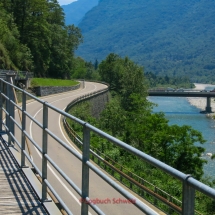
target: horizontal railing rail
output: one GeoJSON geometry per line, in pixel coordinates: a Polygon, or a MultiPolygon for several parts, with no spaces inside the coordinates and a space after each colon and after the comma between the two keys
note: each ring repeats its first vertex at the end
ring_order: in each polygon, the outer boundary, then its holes
{"type": "Polygon", "coordinates": [[[1,122],[8,134],[8,144],[17,144],[21,151],[21,165],[25,167],[25,157],[30,162],[42,179],[42,188],[41,197],[42,201],[46,201],[47,197],[47,187],[51,190],[60,203],[68,214],[73,214],[63,200],[62,197],[50,183],[48,179],[48,164],[52,166],[68,183],[80,196],[84,201],[81,202],[81,214],[88,214],[88,207],[90,207],[99,214],[104,214],[98,206],[90,203],[89,176],[89,171],[91,170],[112,187],[121,194],[128,199],[136,199],[134,204],[138,209],[146,214],[158,214],[150,208],[145,206],[140,200],[136,198],[128,191],[122,187],[109,176],[106,174],[98,167],[94,163],[90,158],[90,135],[93,134],[105,139],[117,146],[125,150],[144,161],[158,168],[181,181],[183,185],[182,215],[194,214],[195,190],[197,190],[203,193],[213,199],[215,199],[215,190],[200,182],[190,176],[183,173],[148,155],[108,134],[97,128],[65,112],[19,88],[8,82],[1,79],[0,82],[0,90],[3,83],[7,86],[7,95],[1,90],[0,96],[0,109],[1,107],[0,116],[1,122]],[[48,114],[50,110],[60,114],[65,117],[77,123],[83,127],[83,145],[82,154],[80,154],[53,133],[48,127],[48,114]],[[48,137],[52,137],[56,142],[62,146],[82,163],[82,184],[80,189],[49,155],[48,151],[47,151],[48,137]],[[31,143],[39,146],[30,135],[27,135],[26,128],[26,116],[31,120],[36,122],[36,123],[42,132],[42,147],[40,152],[42,157],[42,170],[38,167],[36,165],[25,150],[25,138],[27,137],[31,143]],[[42,106],[42,123],[38,121],[32,116],[29,113],[27,116],[26,105],[26,94],[42,106]],[[23,97],[21,110],[22,112],[22,120],[20,124],[15,120],[14,111],[15,107],[18,108],[13,100],[11,92],[13,88],[22,92],[23,97]],[[13,128],[15,125],[21,131],[22,135],[21,141],[19,142],[14,134],[14,130],[13,128]],[[6,114],[6,124],[2,120],[2,111],[6,114]],[[2,96],[6,101],[6,108],[3,107],[2,102],[2,96]]]}

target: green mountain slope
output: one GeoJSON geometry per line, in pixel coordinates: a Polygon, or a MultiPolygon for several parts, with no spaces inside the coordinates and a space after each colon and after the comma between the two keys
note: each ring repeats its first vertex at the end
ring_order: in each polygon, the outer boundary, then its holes
{"type": "Polygon", "coordinates": [[[146,72],[153,72],[160,75],[166,74],[171,75],[186,75],[192,78],[193,81],[215,81],[213,75],[215,71],[215,51],[214,47],[215,43],[215,21],[214,17],[215,11],[215,2],[212,0],[177,0],[173,1],[169,0],[138,0],[134,1],[130,0],[120,0],[116,1],[110,0],[101,0],[98,5],[88,12],[78,26],[82,31],[84,42],[79,48],[76,54],[89,61],[102,60],[111,52],[117,53],[121,56],[128,56],[137,63],[144,66],[146,72]]]}
{"type": "Polygon", "coordinates": [[[65,15],[65,23],[68,25],[75,24],[73,25],[78,25],[79,23],[87,12],[95,6],[97,5],[99,0],[79,0],[72,3],[68,5],[63,5],[62,7],[64,11],[65,15]]]}

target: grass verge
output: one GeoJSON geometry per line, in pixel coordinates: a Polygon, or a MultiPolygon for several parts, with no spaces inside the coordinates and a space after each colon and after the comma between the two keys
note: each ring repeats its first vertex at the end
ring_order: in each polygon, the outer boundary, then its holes
{"type": "Polygon", "coordinates": [[[31,81],[31,87],[44,86],[73,86],[78,84],[79,82],[72,80],[68,80],[56,79],[40,78],[33,78],[31,81]]]}

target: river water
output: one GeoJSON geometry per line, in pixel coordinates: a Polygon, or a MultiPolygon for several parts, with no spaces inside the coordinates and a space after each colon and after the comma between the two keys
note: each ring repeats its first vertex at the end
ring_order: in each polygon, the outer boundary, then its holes
{"type": "MultiPolygon", "coordinates": [[[[181,126],[184,125],[188,125],[201,132],[206,142],[201,146],[205,148],[205,152],[201,159],[205,159],[209,162],[204,165],[204,176],[209,176],[215,178],[215,158],[213,161],[208,155],[207,157],[206,153],[210,153],[215,154],[215,120],[208,118],[205,114],[201,114],[199,109],[193,106],[188,102],[186,98],[182,97],[152,97],[152,96],[148,98],[152,102],[158,104],[158,107],[154,107],[153,111],[156,112],[160,112],[160,111],[164,112],[166,117],[169,121],[169,125],[176,124],[181,126]]],[[[205,107],[206,105],[206,98],[205,100],[205,107]]],[[[205,88],[209,90],[211,88],[205,88]]]]}

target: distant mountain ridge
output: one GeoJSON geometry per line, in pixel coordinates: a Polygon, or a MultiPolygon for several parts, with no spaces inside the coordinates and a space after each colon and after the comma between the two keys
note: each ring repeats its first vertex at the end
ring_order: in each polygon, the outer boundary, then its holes
{"type": "Polygon", "coordinates": [[[111,51],[122,56],[127,56],[139,64],[144,66],[145,72],[153,72],[157,74],[177,75],[192,77],[193,81],[203,81],[209,78],[215,80],[215,48],[215,21],[214,17],[215,11],[215,2],[212,0],[178,0],[174,1],[168,0],[138,0],[134,1],[130,0],[100,0],[98,5],[88,12],[81,21],[78,26],[81,30],[84,37],[84,42],[79,48],[76,54],[88,61],[103,60],[111,51]]]}
{"type": "Polygon", "coordinates": [[[72,24],[73,24],[76,26],[77,26],[87,12],[95,6],[97,5],[99,0],[80,0],[73,2],[70,4],[66,5],[62,5],[63,11],[64,9],[65,17],[65,22],[67,25],[72,24]]]}

